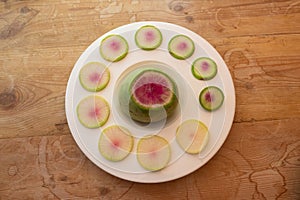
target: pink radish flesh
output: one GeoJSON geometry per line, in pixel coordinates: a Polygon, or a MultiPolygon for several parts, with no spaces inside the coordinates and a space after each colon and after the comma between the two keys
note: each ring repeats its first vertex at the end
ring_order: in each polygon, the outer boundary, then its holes
{"type": "Polygon", "coordinates": [[[99,82],[101,78],[101,74],[99,74],[95,72],[95,73],[90,74],[89,79],[90,81],[94,83],[98,83],[99,82]]]}
{"type": "Polygon", "coordinates": [[[187,43],[183,42],[179,43],[177,47],[179,51],[180,50],[183,51],[184,50],[188,47],[187,43]]]}
{"type": "Polygon", "coordinates": [[[111,49],[115,51],[119,50],[120,46],[119,42],[115,41],[112,41],[110,45],[111,49]]]}
{"type": "Polygon", "coordinates": [[[205,95],[205,100],[208,102],[212,102],[214,100],[214,96],[209,92],[208,91],[205,95]]]}
{"type": "Polygon", "coordinates": [[[207,71],[209,68],[209,64],[207,62],[203,62],[201,66],[202,66],[202,70],[205,71],[207,71]]]}
{"type": "Polygon", "coordinates": [[[155,39],[155,35],[154,35],[153,31],[147,31],[145,35],[146,35],[146,40],[150,42],[154,40],[155,39]]]}
{"type": "Polygon", "coordinates": [[[114,141],[112,141],[112,147],[114,148],[118,148],[120,145],[120,141],[116,140],[114,141]]]}
{"type": "Polygon", "coordinates": [[[96,107],[89,112],[89,116],[92,118],[96,118],[100,113],[100,108],[96,107]]]}
{"type": "Polygon", "coordinates": [[[160,104],[164,103],[165,99],[163,97],[164,95],[169,93],[170,92],[169,88],[166,87],[160,84],[154,83],[146,83],[148,84],[144,84],[136,89],[135,89],[134,93],[138,100],[143,104],[153,105],[154,104],[160,104]]]}

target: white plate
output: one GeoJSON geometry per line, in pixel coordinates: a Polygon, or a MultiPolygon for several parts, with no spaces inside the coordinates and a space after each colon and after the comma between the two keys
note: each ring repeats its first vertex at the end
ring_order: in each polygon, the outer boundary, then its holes
{"type": "Polygon", "coordinates": [[[163,182],[173,180],[184,176],[198,169],[210,160],[220,148],[224,142],[230,130],[232,124],[235,111],[235,92],[233,82],[229,71],[224,61],[215,49],[205,40],[194,32],[180,26],[168,23],[158,22],[138,22],[119,27],[105,34],[92,43],[83,53],[75,64],[69,79],[66,92],[66,114],[70,130],[76,142],[85,155],[94,163],[102,169],[111,174],[120,178],[136,182],[151,183],[163,182]],[[152,62],[158,62],[159,68],[170,75],[175,81],[178,87],[180,108],[174,118],[170,120],[165,124],[163,122],[148,126],[140,126],[121,114],[116,103],[117,87],[118,80],[130,70],[140,65],[147,65],[152,62]],[[111,114],[107,122],[103,127],[96,129],[88,129],[81,125],[77,117],[76,108],[81,99],[94,93],[84,90],[81,85],[78,78],[79,72],[82,66],[90,61],[97,61],[105,64],[110,68],[111,78],[109,84],[105,89],[94,94],[102,96],[109,102],[111,110],[111,114]],[[142,136],[149,134],[157,134],[167,139],[171,145],[172,153],[171,161],[167,167],[160,171],[154,172],[150,172],[144,169],[138,164],[135,153],[137,140],[142,136]],[[103,129],[114,124],[121,125],[127,128],[135,137],[135,145],[131,154],[121,162],[112,162],[108,161],[102,157],[98,150],[98,140],[103,129]],[[175,133],[176,129],[183,121],[188,119],[197,119],[203,122],[208,126],[210,134],[208,143],[204,150],[198,155],[190,155],[183,152],[175,141],[175,133]],[[99,55],[99,46],[102,39],[111,34],[120,34],[126,39],[129,45],[129,51],[127,56],[122,60],[118,62],[112,63],[106,61],[99,55]],[[161,45],[158,49],[150,51],[145,51],[138,48],[135,43],[134,38],[135,30],[144,25],[153,25],[161,30],[163,37],[163,41],[161,45]],[[195,42],[195,52],[191,57],[185,60],[180,60],[176,59],[169,54],[167,48],[169,40],[177,34],[183,34],[188,36],[195,42]],[[200,105],[198,101],[198,97],[201,90],[205,87],[211,85],[217,86],[223,90],[225,98],[224,102],[221,108],[213,112],[206,112],[200,105]],[[201,81],[194,78],[191,72],[191,64],[196,58],[204,56],[210,57],[217,63],[218,69],[218,73],[212,80],[206,81],[201,81]]]}

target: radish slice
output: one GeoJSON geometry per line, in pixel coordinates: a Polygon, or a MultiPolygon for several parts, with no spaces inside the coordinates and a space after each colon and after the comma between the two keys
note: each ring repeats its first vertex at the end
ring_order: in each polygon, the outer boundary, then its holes
{"type": "Polygon", "coordinates": [[[201,105],[205,110],[209,111],[213,111],[218,109],[222,106],[224,99],[224,95],[222,91],[218,87],[214,86],[211,86],[204,88],[201,92],[199,96],[199,101],[201,105]]]}
{"type": "Polygon", "coordinates": [[[100,45],[100,53],[103,58],[108,61],[115,62],[122,60],[127,54],[128,52],[128,44],[126,40],[122,36],[118,35],[110,35],[105,38],[102,41],[100,45]]]}
{"type": "Polygon", "coordinates": [[[177,128],[176,133],[176,138],[177,142],[182,149],[188,153],[192,154],[196,154],[200,153],[207,143],[208,139],[208,130],[206,126],[202,122],[195,120],[188,120],[184,122],[177,128]]]}
{"type": "Polygon", "coordinates": [[[137,146],[137,159],[141,166],[147,170],[151,171],[155,171],[160,170],[167,166],[169,162],[171,155],[171,151],[170,146],[167,140],[159,136],[155,135],[151,136],[147,136],[140,139],[137,146]]]}
{"type": "Polygon", "coordinates": [[[151,25],[147,25],[138,29],[135,35],[135,41],[138,47],[144,50],[153,50],[160,46],[162,42],[162,35],[158,28],[155,27],[151,25]]]}
{"type": "Polygon", "coordinates": [[[83,125],[88,128],[96,128],[100,127],[105,124],[108,119],[110,112],[109,105],[105,99],[99,96],[94,95],[90,95],[80,101],[77,107],[77,114],[78,118],[82,125],[83,125]]]}
{"type": "Polygon", "coordinates": [[[217,66],[215,62],[211,59],[206,57],[202,57],[195,60],[192,65],[192,72],[195,78],[196,78],[200,80],[209,80],[213,78],[214,78],[217,73],[217,66]]]}
{"type": "Polygon", "coordinates": [[[175,58],[183,60],[189,58],[193,54],[195,49],[194,42],[188,37],[184,35],[175,35],[170,41],[168,45],[168,49],[170,54],[175,58]]]}
{"type": "Polygon", "coordinates": [[[93,92],[97,92],[103,90],[107,85],[110,79],[110,73],[108,69],[104,64],[97,62],[90,62],[83,66],[81,70],[80,69],[79,78],[80,82],[83,87],[84,88],[89,91],[93,92]]]}
{"type": "Polygon", "coordinates": [[[125,128],[120,126],[114,125],[104,129],[100,137],[98,145],[99,151],[102,155],[104,157],[108,160],[113,161],[120,161],[124,159],[128,156],[132,149],[134,141],[132,136],[130,132],[126,129],[125,128]]]}

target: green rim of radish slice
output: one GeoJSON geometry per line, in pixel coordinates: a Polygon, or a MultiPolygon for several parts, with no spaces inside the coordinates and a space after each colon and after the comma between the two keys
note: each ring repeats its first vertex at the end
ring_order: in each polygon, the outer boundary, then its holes
{"type": "Polygon", "coordinates": [[[175,35],[170,41],[168,45],[168,49],[170,54],[174,57],[178,59],[183,60],[189,58],[194,52],[195,48],[194,43],[188,36],[182,35],[175,35]]]}
{"type": "Polygon", "coordinates": [[[145,169],[151,171],[157,171],[162,169],[166,167],[170,160],[171,156],[171,149],[169,144],[167,140],[159,136],[155,135],[150,135],[152,136],[146,136],[140,139],[137,145],[137,159],[140,165],[145,169]]]}
{"type": "Polygon", "coordinates": [[[124,159],[129,155],[132,150],[134,142],[133,136],[131,134],[126,128],[120,126],[114,125],[103,130],[100,137],[98,144],[98,149],[102,156],[108,160],[116,162],[124,159]]]}
{"type": "Polygon", "coordinates": [[[206,145],[207,144],[209,132],[205,124],[200,121],[192,119],[191,120],[187,120],[182,123],[177,129],[176,132],[176,140],[180,147],[186,152],[192,154],[197,154],[201,152],[206,145]]]}
{"type": "Polygon", "coordinates": [[[110,110],[108,102],[102,97],[95,95],[90,95],[81,100],[77,106],[77,115],[79,120],[81,124],[88,128],[97,128],[102,126],[106,123],[108,119],[110,114],[110,110]]]}
{"type": "Polygon", "coordinates": [[[109,35],[103,39],[100,45],[100,53],[103,58],[108,61],[115,62],[122,60],[127,54],[128,52],[128,44],[125,38],[119,35],[109,35]]]}
{"type": "Polygon", "coordinates": [[[94,92],[98,92],[104,89],[107,85],[110,79],[110,74],[109,70],[104,64],[97,62],[90,62],[83,66],[79,73],[79,79],[82,86],[84,88],[89,91],[94,92]]]}
{"type": "Polygon", "coordinates": [[[204,88],[200,93],[199,97],[199,101],[201,105],[205,110],[209,111],[213,111],[218,109],[222,106],[224,99],[224,95],[222,91],[222,90],[215,86],[211,86],[204,88]]]}
{"type": "Polygon", "coordinates": [[[214,78],[217,73],[217,66],[215,62],[210,58],[206,57],[202,57],[195,60],[192,65],[192,73],[194,76],[196,78],[200,80],[209,80],[213,78],[214,78]]]}
{"type": "Polygon", "coordinates": [[[143,26],[136,31],[135,38],[136,45],[140,48],[144,50],[153,50],[157,48],[161,45],[162,41],[162,35],[159,29],[154,26],[150,25],[146,25],[144,26],[143,26]]]}

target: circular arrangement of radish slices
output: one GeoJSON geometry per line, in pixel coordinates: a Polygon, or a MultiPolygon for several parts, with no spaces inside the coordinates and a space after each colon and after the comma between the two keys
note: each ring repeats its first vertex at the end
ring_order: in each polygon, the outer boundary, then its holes
{"type": "MultiPolygon", "coordinates": [[[[145,169],[149,171],[157,171],[166,167],[170,161],[171,155],[171,148],[169,142],[161,136],[155,135],[149,135],[138,140],[136,152],[136,157],[139,164],[145,169]]],[[[127,129],[121,126],[114,125],[104,129],[101,133],[98,143],[98,149],[100,153],[105,159],[115,162],[125,159],[133,150],[135,139],[127,129]]],[[[186,153],[193,154],[199,154],[203,149],[207,143],[209,136],[209,131],[205,124],[198,120],[191,119],[183,122],[178,127],[175,134],[177,143],[186,153]]],[[[98,95],[89,95],[81,100],[77,106],[77,113],[78,119],[82,125],[88,128],[97,128],[103,126],[107,121],[110,114],[110,110],[108,102],[102,97],[98,95]]],[[[79,73],[79,80],[83,88],[90,92],[99,92],[107,86],[110,80],[110,71],[103,63],[97,62],[89,62],[82,67],[79,73]]],[[[103,59],[110,62],[116,62],[125,58],[128,53],[129,49],[128,43],[124,37],[120,35],[109,35],[100,42],[99,52],[103,59]]],[[[140,49],[149,51],[157,48],[162,44],[163,36],[161,32],[157,27],[151,25],[147,25],[139,28],[134,35],[135,43],[140,49]]],[[[168,44],[168,50],[171,56],[177,59],[182,60],[190,58],[193,54],[195,50],[194,42],[188,36],[179,34],[172,37],[168,44]]],[[[221,89],[215,86],[208,86],[201,91],[199,95],[199,101],[201,106],[207,111],[212,111],[216,110],[222,106],[224,99],[224,95],[221,89]]],[[[209,80],[214,78],[217,73],[217,65],[214,60],[208,57],[201,57],[194,60],[191,66],[191,70],[194,77],[199,80],[209,80]]]]}

